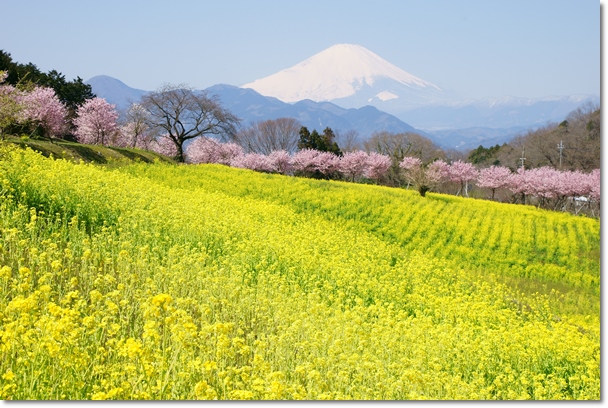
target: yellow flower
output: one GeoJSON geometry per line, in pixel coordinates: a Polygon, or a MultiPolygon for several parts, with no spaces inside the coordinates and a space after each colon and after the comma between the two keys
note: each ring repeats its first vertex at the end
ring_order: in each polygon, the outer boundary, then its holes
{"type": "Polygon", "coordinates": [[[10,382],[11,381],[15,378],[15,374],[9,369],[6,373],[2,375],[2,378],[5,380],[10,382]]]}
{"type": "Polygon", "coordinates": [[[10,267],[5,265],[1,268],[0,269],[0,277],[5,278],[10,278],[12,269],[10,267]]]}
{"type": "Polygon", "coordinates": [[[126,342],[125,347],[127,351],[127,355],[131,358],[134,358],[142,354],[142,346],[140,342],[132,338],[128,338],[126,342]]]}
{"type": "Polygon", "coordinates": [[[92,302],[97,302],[103,299],[103,295],[97,290],[92,290],[89,294],[90,298],[92,302]]]}
{"type": "Polygon", "coordinates": [[[217,363],[214,361],[205,361],[207,362],[203,363],[203,366],[207,372],[208,371],[217,370],[217,363]]]}
{"type": "Polygon", "coordinates": [[[164,309],[173,301],[173,299],[170,295],[166,294],[160,294],[158,295],[157,295],[152,298],[152,302],[155,306],[160,307],[164,309]]]}

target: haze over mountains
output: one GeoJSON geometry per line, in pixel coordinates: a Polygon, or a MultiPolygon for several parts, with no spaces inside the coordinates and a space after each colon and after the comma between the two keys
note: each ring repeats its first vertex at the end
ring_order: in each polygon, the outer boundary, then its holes
{"type": "MultiPolygon", "coordinates": [[[[359,45],[337,44],[291,67],[239,87],[222,84],[207,88],[208,93],[218,95],[223,105],[241,118],[243,124],[282,117],[293,117],[309,128],[321,130],[327,126],[338,131],[358,130],[361,140],[370,137],[373,132],[384,130],[394,132],[417,131],[429,137],[442,147],[466,149],[506,142],[523,131],[544,125],[549,121],[560,122],[572,111],[584,103],[593,103],[599,106],[600,100],[598,95],[574,95],[531,99],[508,96],[475,100],[465,100],[405,71],[359,45]]],[[[88,80],[95,94],[117,105],[118,109],[126,109],[131,102],[137,102],[147,91],[131,88],[117,79],[101,75],[88,80]]]]}

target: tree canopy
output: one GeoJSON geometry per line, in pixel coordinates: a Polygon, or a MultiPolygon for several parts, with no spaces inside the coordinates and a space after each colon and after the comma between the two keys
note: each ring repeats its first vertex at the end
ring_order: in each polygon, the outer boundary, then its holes
{"type": "Polygon", "coordinates": [[[513,170],[521,166],[521,158],[525,157],[525,168],[534,168],[547,166],[562,170],[574,170],[589,171],[600,167],[600,128],[601,120],[600,107],[593,104],[585,104],[569,114],[566,119],[559,124],[552,123],[515,138],[505,145],[501,146],[495,156],[501,165],[505,165],[513,170]]]}
{"type": "Polygon", "coordinates": [[[166,84],[156,91],[146,94],[142,99],[142,106],[149,112],[148,119],[150,128],[158,130],[174,143],[177,150],[176,161],[185,162],[184,143],[192,139],[207,135],[216,135],[225,140],[230,140],[234,138],[239,119],[229,111],[222,107],[217,97],[208,95],[206,91],[195,91],[186,85],[178,85],[166,84]]]}
{"type": "Polygon", "coordinates": [[[292,153],[296,151],[299,133],[301,126],[297,119],[284,117],[279,119],[261,121],[251,124],[251,126],[242,129],[235,135],[235,141],[247,151],[251,153],[259,153],[267,155],[274,151],[283,150],[292,153]]]}
{"type": "Polygon", "coordinates": [[[342,153],[335,139],[335,135],[331,128],[326,127],[321,136],[314,128],[312,133],[304,126],[302,126],[299,133],[300,137],[298,144],[298,149],[312,149],[323,152],[329,152],[341,156],[342,153]]]}
{"type": "Polygon", "coordinates": [[[23,64],[14,62],[10,54],[0,49],[0,70],[5,71],[8,73],[5,83],[15,86],[31,87],[36,86],[52,88],[61,102],[68,108],[68,116],[71,120],[75,115],[76,109],[84,103],[85,101],[94,97],[91,86],[87,84],[79,77],[71,81],[67,81],[64,75],[56,70],[52,70],[47,73],[42,72],[37,66],[32,63],[23,64]]]}

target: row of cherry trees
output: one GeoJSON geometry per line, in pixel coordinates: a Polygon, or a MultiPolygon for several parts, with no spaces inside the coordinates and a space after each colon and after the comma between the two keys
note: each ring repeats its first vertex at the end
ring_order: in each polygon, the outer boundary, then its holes
{"type": "Polygon", "coordinates": [[[448,164],[443,161],[436,161],[425,166],[420,159],[413,157],[405,157],[399,166],[403,169],[406,179],[424,196],[426,192],[437,187],[442,183],[452,183],[459,187],[457,194],[468,195],[470,185],[473,184],[490,192],[490,199],[495,200],[496,192],[501,190],[506,191],[510,194],[512,202],[533,203],[541,207],[556,210],[570,210],[576,213],[580,212],[583,208],[589,208],[593,214],[597,208],[593,208],[592,204],[599,208],[600,196],[600,168],[587,173],[579,171],[562,171],[549,167],[542,167],[531,169],[519,168],[516,172],[512,172],[509,168],[501,166],[492,166],[478,170],[475,166],[469,163],[458,161],[448,164]]]}
{"type": "Polygon", "coordinates": [[[28,90],[19,89],[4,82],[8,75],[6,72],[0,72],[0,134],[8,126],[16,124],[29,125],[40,128],[45,136],[53,136],[62,133],[64,130],[68,111],[64,104],[58,98],[53,89],[42,87],[34,87],[28,90]]]}
{"type": "MultiPolygon", "coordinates": [[[[599,205],[600,197],[600,169],[585,173],[578,171],[561,171],[547,167],[532,169],[519,169],[514,173],[508,167],[496,166],[480,169],[469,163],[458,161],[449,164],[439,159],[425,166],[418,157],[406,157],[398,164],[410,186],[416,188],[423,197],[430,190],[457,188],[456,195],[468,196],[472,186],[487,192],[487,198],[495,200],[497,191],[508,192],[512,202],[533,203],[541,207],[556,210],[567,210],[577,213],[585,208],[595,211],[591,204],[599,205]]],[[[377,153],[367,153],[363,151],[348,152],[341,156],[311,149],[303,149],[291,155],[285,151],[274,151],[267,155],[252,153],[245,153],[239,145],[232,143],[221,143],[213,139],[202,137],[192,142],[187,148],[186,157],[188,163],[216,163],[259,171],[322,178],[340,178],[355,182],[359,182],[366,179],[380,183],[384,181],[393,163],[389,156],[377,153]]],[[[171,155],[175,153],[171,143],[160,143],[168,149],[156,149],[160,153],[171,155]]]]}
{"type": "MultiPolygon", "coordinates": [[[[600,204],[600,169],[585,173],[578,171],[561,171],[547,167],[532,169],[519,169],[514,173],[508,167],[496,166],[480,169],[469,163],[458,161],[449,164],[439,159],[425,166],[418,157],[405,157],[399,164],[408,183],[424,196],[428,190],[436,190],[440,187],[445,191],[452,187],[457,188],[456,195],[468,196],[472,186],[487,192],[487,198],[495,200],[497,191],[508,192],[512,202],[533,203],[541,207],[557,210],[570,210],[577,212],[584,208],[590,208],[591,203],[600,204]]],[[[203,137],[195,140],[188,147],[186,153],[187,163],[216,163],[259,171],[322,178],[340,178],[355,182],[369,179],[382,184],[393,164],[389,156],[377,153],[367,153],[363,151],[348,152],[341,156],[311,149],[303,149],[291,155],[284,150],[274,151],[267,155],[252,153],[245,153],[241,147],[234,143],[221,143],[213,139],[203,137]]],[[[171,143],[166,142],[156,146],[165,146],[165,150],[156,148],[159,153],[170,155],[176,153],[171,143]]]]}
{"type": "MultiPolygon", "coordinates": [[[[221,164],[258,171],[329,179],[342,178],[352,181],[361,181],[365,178],[381,182],[392,164],[391,159],[385,155],[360,151],[345,153],[342,157],[329,152],[318,151],[313,149],[303,149],[291,154],[284,150],[276,150],[267,155],[256,153],[245,153],[242,147],[234,143],[222,143],[212,138],[200,137],[191,142],[186,149],[186,159],[188,163],[198,164],[203,163],[212,163],[221,164]]],[[[175,146],[165,137],[161,137],[158,143],[152,145],[152,149],[161,154],[172,156],[176,154],[175,146]]]]}
{"type": "Polygon", "coordinates": [[[128,139],[128,132],[121,130],[117,123],[119,115],[114,106],[108,103],[103,98],[90,98],[77,108],[75,118],[69,118],[67,107],[61,101],[54,90],[49,87],[32,86],[21,88],[4,83],[7,76],[7,72],[0,72],[0,133],[8,126],[19,124],[33,132],[40,131],[41,135],[50,139],[62,137],[71,131],[79,142],[94,144],[121,144],[123,139],[128,139]]]}
{"type": "Polygon", "coordinates": [[[87,99],[70,115],[68,110],[55,93],[54,89],[28,84],[17,87],[4,83],[8,74],[0,70],[0,137],[6,128],[18,126],[20,131],[29,130],[31,134],[46,137],[50,139],[73,135],[78,142],[89,144],[97,144],[121,147],[136,147],[149,150],[170,151],[170,155],[180,162],[184,160],[184,150],[186,143],[194,140],[205,134],[210,134],[230,137],[235,133],[238,119],[228,111],[222,108],[216,97],[208,97],[204,91],[196,92],[183,85],[166,85],[158,91],[145,96],[143,105],[133,104],[126,113],[122,127],[118,121],[120,116],[115,107],[104,99],[95,97],[87,99]],[[164,137],[159,137],[159,132],[167,132],[164,137]]]}
{"type": "MultiPolygon", "coordinates": [[[[472,186],[488,191],[488,198],[494,200],[498,191],[507,192],[512,202],[533,203],[545,208],[579,211],[592,203],[599,205],[600,195],[600,169],[585,174],[579,171],[561,171],[548,167],[529,169],[520,168],[516,173],[506,167],[494,166],[478,170],[472,163],[456,161],[451,164],[438,160],[426,165],[418,157],[405,157],[398,165],[410,186],[416,188],[423,197],[430,190],[447,191],[451,186],[458,190],[454,194],[468,196],[472,186]]],[[[146,110],[140,105],[133,105],[126,114],[127,121],[122,127],[118,123],[119,115],[114,106],[99,98],[88,99],[76,111],[76,117],[69,121],[68,111],[51,88],[35,86],[24,90],[3,83],[7,74],[0,72],[0,131],[8,124],[17,122],[39,130],[46,137],[62,137],[69,128],[80,143],[142,148],[173,157],[179,154],[176,142],[167,136],[154,135],[146,125],[146,110]]],[[[331,179],[343,179],[357,183],[366,179],[382,184],[392,166],[396,165],[388,155],[372,152],[357,151],[345,153],[341,156],[311,149],[303,149],[293,154],[280,150],[269,154],[245,153],[242,147],[234,143],[222,143],[214,139],[202,136],[194,139],[186,147],[185,158],[188,163],[216,163],[259,171],[331,179]]]]}

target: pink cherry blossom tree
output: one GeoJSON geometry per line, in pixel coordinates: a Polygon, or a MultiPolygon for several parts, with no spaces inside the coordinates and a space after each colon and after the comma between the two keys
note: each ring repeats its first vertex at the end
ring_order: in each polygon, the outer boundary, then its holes
{"type": "Polygon", "coordinates": [[[539,168],[531,169],[526,171],[527,175],[528,187],[527,193],[537,198],[539,207],[548,207],[553,199],[557,198],[560,194],[559,190],[561,186],[559,184],[561,172],[551,167],[541,167],[539,168]]]}
{"type": "MultiPolygon", "coordinates": [[[[527,198],[526,196],[532,191],[530,184],[530,178],[527,171],[523,168],[519,167],[516,172],[511,174],[508,178],[506,187],[510,190],[514,197],[520,196],[523,204],[526,204],[527,198]]],[[[513,202],[517,202],[517,199],[513,198],[513,202]]]]}
{"type": "Polygon", "coordinates": [[[214,139],[202,136],[192,141],[188,146],[186,150],[186,162],[197,164],[206,163],[218,163],[220,159],[220,153],[221,147],[219,142],[214,139]]]}
{"type": "Polygon", "coordinates": [[[248,169],[261,172],[267,172],[269,173],[275,171],[272,163],[267,156],[262,154],[256,153],[249,153],[234,157],[230,162],[230,166],[233,167],[248,169]]]}
{"type": "Polygon", "coordinates": [[[76,128],[75,133],[77,140],[81,143],[106,145],[111,142],[118,128],[117,121],[119,115],[115,109],[114,105],[108,103],[105,99],[96,97],[88,100],[81,106],[77,110],[77,116],[74,122],[76,128]]]}
{"type": "Polygon", "coordinates": [[[425,197],[426,193],[436,186],[441,180],[445,162],[437,161],[432,163],[425,167],[419,158],[415,157],[405,156],[399,165],[403,172],[405,177],[408,182],[408,187],[411,183],[416,188],[421,196],[425,197]]]}
{"type": "Polygon", "coordinates": [[[560,175],[559,186],[560,188],[558,194],[567,197],[586,196],[586,197],[590,196],[592,185],[589,183],[591,174],[587,174],[577,170],[573,171],[563,171],[560,175]]]}
{"type": "Polygon", "coordinates": [[[4,83],[9,73],[5,71],[0,71],[0,137],[3,137],[4,129],[13,124],[17,123],[20,119],[22,117],[21,112],[23,108],[21,101],[23,94],[23,92],[15,88],[14,86],[4,83]]]}
{"type": "Polygon", "coordinates": [[[291,156],[287,151],[283,150],[275,150],[270,153],[268,157],[270,161],[274,171],[281,174],[290,174],[292,171],[291,156]]]}
{"type": "Polygon", "coordinates": [[[173,158],[177,156],[178,152],[174,142],[166,135],[162,135],[150,142],[150,150],[165,156],[173,158]]]}
{"type": "Polygon", "coordinates": [[[152,139],[150,126],[149,125],[149,112],[140,104],[133,103],[125,113],[126,121],[125,125],[121,127],[121,131],[125,139],[126,147],[137,147],[146,149],[152,139]]]}
{"type": "Polygon", "coordinates": [[[319,172],[326,178],[330,178],[334,176],[339,170],[339,156],[331,152],[324,151],[319,153],[317,160],[317,164],[319,172]]]}
{"type": "Polygon", "coordinates": [[[442,182],[445,178],[448,170],[449,165],[445,161],[441,160],[437,160],[427,165],[427,178],[433,183],[438,184],[442,182]]]}
{"type": "Polygon", "coordinates": [[[590,205],[591,185],[589,182],[590,178],[590,174],[586,174],[580,171],[577,170],[573,171],[564,171],[560,172],[559,177],[555,184],[557,187],[556,194],[558,198],[554,210],[561,206],[565,211],[569,204],[573,204],[572,210],[574,214],[578,214],[583,209],[590,205]]]}
{"type": "Polygon", "coordinates": [[[366,152],[359,150],[360,151],[349,152],[345,153],[339,160],[339,172],[348,180],[353,182],[365,175],[368,169],[368,164],[369,156],[366,152]]]}
{"type": "Polygon", "coordinates": [[[42,129],[43,136],[47,137],[50,139],[54,136],[60,136],[66,129],[66,122],[67,110],[63,103],[61,102],[53,89],[46,87],[36,87],[30,92],[25,94],[22,98],[23,109],[21,113],[23,122],[29,123],[35,127],[42,129]]]}
{"type": "Polygon", "coordinates": [[[202,136],[193,140],[188,146],[186,150],[186,161],[190,163],[200,164],[201,163],[212,163],[230,165],[231,161],[237,157],[244,154],[243,149],[238,145],[234,143],[223,143],[208,137],[202,136]]]}
{"type": "Polygon", "coordinates": [[[463,162],[460,160],[457,161],[452,163],[447,169],[447,176],[450,181],[454,182],[459,183],[460,187],[456,195],[458,195],[463,191],[468,198],[468,184],[469,182],[477,179],[478,172],[476,168],[470,163],[463,162]]]}
{"type": "Polygon", "coordinates": [[[495,192],[497,189],[506,187],[508,185],[508,181],[512,171],[508,168],[503,166],[492,166],[488,168],[481,169],[477,178],[477,186],[484,188],[489,188],[492,192],[491,196],[491,200],[494,200],[495,196],[495,192]]]}
{"type": "Polygon", "coordinates": [[[391,158],[389,156],[375,152],[372,152],[368,154],[367,167],[364,174],[366,178],[372,179],[378,181],[382,180],[388,173],[389,169],[391,168],[392,162],[391,158]]]}
{"type": "Polygon", "coordinates": [[[226,143],[219,143],[220,148],[219,151],[219,157],[217,163],[227,165],[229,166],[234,159],[239,156],[244,155],[244,151],[242,147],[235,143],[230,142],[226,143]]]}
{"type": "Polygon", "coordinates": [[[294,171],[310,177],[319,178],[329,178],[339,171],[339,157],[331,152],[323,152],[312,149],[302,149],[292,156],[292,163],[294,171]]]}
{"type": "Polygon", "coordinates": [[[312,174],[316,171],[316,158],[319,152],[313,149],[302,149],[295,153],[292,157],[292,162],[293,170],[297,173],[305,175],[312,174]]]}
{"type": "Polygon", "coordinates": [[[507,186],[515,196],[521,195],[522,204],[533,203],[533,198],[536,198],[538,206],[547,207],[556,199],[564,195],[562,180],[566,179],[568,175],[564,175],[559,171],[549,167],[540,167],[542,168],[529,169],[519,168],[516,173],[512,173],[508,178],[507,186]]]}
{"type": "Polygon", "coordinates": [[[155,138],[150,134],[137,128],[137,124],[132,122],[128,122],[121,126],[120,126],[113,141],[113,145],[119,147],[138,148],[144,150],[152,150],[152,146],[155,138]]]}
{"type": "MultiPolygon", "coordinates": [[[[416,157],[407,156],[399,163],[399,167],[404,170],[403,171],[405,178],[408,183],[407,188],[409,189],[410,184],[417,188],[421,185],[427,184],[425,182],[425,171],[422,165],[422,161],[416,157]]],[[[419,190],[421,196],[425,196],[426,192],[428,188],[424,189],[424,191],[419,190]]]]}
{"type": "MultiPolygon", "coordinates": [[[[589,199],[596,204],[599,216],[600,196],[600,188],[601,190],[600,181],[600,169],[595,169],[590,173],[588,174],[587,179],[587,183],[589,191],[589,199]]],[[[591,207],[591,211],[593,216],[595,216],[595,212],[593,207],[591,207]]]]}
{"type": "Polygon", "coordinates": [[[587,181],[589,188],[589,197],[593,200],[599,203],[600,201],[600,188],[601,190],[600,181],[600,169],[594,169],[588,176],[588,181],[587,181]]]}
{"type": "Polygon", "coordinates": [[[444,181],[447,177],[449,168],[449,164],[442,160],[436,160],[428,165],[428,168],[433,170],[434,176],[434,177],[438,179],[438,182],[444,181]]]}

